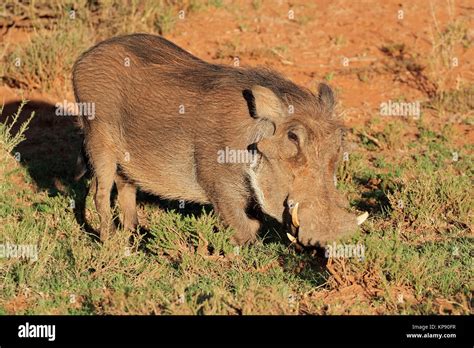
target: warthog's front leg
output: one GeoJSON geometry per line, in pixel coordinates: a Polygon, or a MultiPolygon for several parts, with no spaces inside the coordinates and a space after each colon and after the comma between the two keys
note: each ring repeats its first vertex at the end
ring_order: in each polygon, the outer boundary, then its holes
{"type": "Polygon", "coordinates": [[[254,242],[257,236],[257,233],[260,228],[261,224],[258,220],[249,218],[245,211],[248,201],[246,197],[238,195],[234,192],[230,192],[224,189],[221,192],[217,193],[212,201],[214,207],[220,217],[224,223],[236,231],[232,237],[232,244],[241,245],[254,242]]]}

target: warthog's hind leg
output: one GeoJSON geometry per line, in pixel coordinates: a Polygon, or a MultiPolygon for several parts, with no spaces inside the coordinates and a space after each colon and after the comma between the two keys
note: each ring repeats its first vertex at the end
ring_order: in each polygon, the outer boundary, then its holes
{"type": "Polygon", "coordinates": [[[129,230],[135,230],[138,224],[138,220],[136,206],[136,187],[125,178],[119,174],[116,174],[115,181],[118,193],[118,203],[121,210],[123,216],[122,220],[123,228],[129,230]]]}

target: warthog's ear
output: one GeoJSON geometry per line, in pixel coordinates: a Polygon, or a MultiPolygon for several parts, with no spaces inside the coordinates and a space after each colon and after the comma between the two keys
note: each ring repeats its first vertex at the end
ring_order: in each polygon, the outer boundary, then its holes
{"type": "Polygon", "coordinates": [[[331,114],[333,112],[335,104],[335,99],[334,94],[332,90],[327,84],[321,83],[318,88],[318,95],[319,101],[321,105],[324,109],[325,110],[331,114]]]}
{"type": "Polygon", "coordinates": [[[254,85],[251,90],[246,90],[243,94],[249,106],[249,110],[252,117],[257,118],[264,118],[276,122],[280,120],[284,117],[284,111],[282,103],[275,93],[268,88],[258,85],[254,85]]]}

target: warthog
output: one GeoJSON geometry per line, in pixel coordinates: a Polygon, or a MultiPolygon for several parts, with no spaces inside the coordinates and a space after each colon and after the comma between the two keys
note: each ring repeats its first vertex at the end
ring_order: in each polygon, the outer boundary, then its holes
{"type": "Polygon", "coordinates": [[[343,127],[333,115],[334,98],[332,90],[326,84],[321,84],[317,95],[266,69],[232,67],[207,63],[159,36],[136,34],[113,38],[97,44],[82,55],[73,67],[73,85],[77,102],[95,104],[95,116],[81,118],[85,139],[85,149],[95,176],[95,203],[100,219],[100,235],[103,240],[112,227],[110,203],[111,188],[116,184],[124,228],[133,229],[137,226],[136,195],[137,188],[163,198],[212,204],[222,221],[234,229],[233,242],[240,245],[254,240],[261,225],[249,212],[253,206],[288,226],[290,239],[305,246],[320,245],[354,231],[358,222],[366,218],[366,213],[357,219],[343,209],[347,204],[334,187],[334,176],[338,161],[342,156],[343,127]],[[250,160],[234,157],[232,151],[236,154],[251,152],[250,160]]]}

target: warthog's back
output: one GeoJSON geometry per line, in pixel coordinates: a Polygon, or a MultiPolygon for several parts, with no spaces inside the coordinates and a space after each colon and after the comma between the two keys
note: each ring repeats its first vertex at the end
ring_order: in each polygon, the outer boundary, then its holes
{"type": "MultiPolygon", "coordinates": [[[[208,97],[203,104],[213,103],[224,107],[231,102],[226,102],[226,98],[235,96],[227,94],[232,92],[238,94],[238,102],[242,99],[242,90],[251,88],[254,84],[271,88],[280,96],[292,96],[296,104],[300,102],[305,104],[305,99],[310,96],[307,91],[272,71],[264,69],[245,69],[207,63],[194,56],[172,43],[158,36],[143,34],[135,34],[115,38],[101,42],[83,54],[76,63],[73,70],[73,80],[74,88],[77,98],[82,100],[86,98],[104,94],[108,95],[114,92],[112,87],[121,86],[124,98],[131,93],[136,92],[141,98],[149,95],[165,95],[167,103],[173,95],[181,96],[188,92],[187,98],[193,97],[198,101],[208,97]],[[164,90],[165,87],[182,88],[178,90],[164,90]],[[105,89],[107,82],[115,84],[105,89]],[[137,90],[137,87],[144,87],[144,90],[137,90]],[[93,85],[89,79],[94,79],[93,85]]],[[[232,100],[233,108],[237,100],[232,100]]]]}
{"type": "Polygon", "coordinates": [[[207,202],[207,197],[198,182],[199,170],[214,170],[218,151],[225,148],[246,149],[254,137],[256,122],[249,114],[249,106],[242,93],[255,85],[268,86],[284,99],[290,97],[294,104],[304,104],[310,93],[269,70],[236,68],[206,63],[161,37],[143,34],[115,38],[102,42],[83,54],[73,68],[73,84],[77,101],[95,103],[96,117],[91,120],[82,118],[88,152],[98,147],[106,147],[116,158],[117,163],[126,175],[148,191],[168,197],[207,202]]]}

